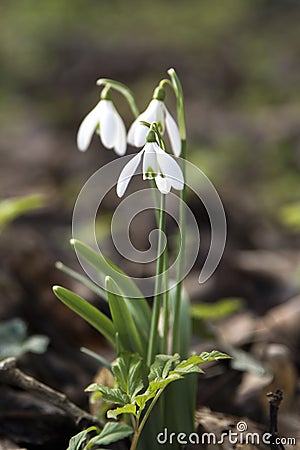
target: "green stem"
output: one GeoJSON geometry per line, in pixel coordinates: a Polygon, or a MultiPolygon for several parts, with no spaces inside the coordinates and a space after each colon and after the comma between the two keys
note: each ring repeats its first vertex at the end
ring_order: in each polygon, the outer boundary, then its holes
{"type": "MultiPolygon", "coordinates": [[[[185,241],[186,237],[185,235],[186,223],[185,212],[186,190],[185,185],[183,189],[180,193],[179,221],[179,225],[178,246],[177,251],[179,256],[178,263],[177,271],[176,286],[174,306],[173,326],[172,335],[172,353],[179,352],[179,329],[180,309],[181,305],[182,285],[183,272],[184,268],[185,252],[185,241]]],[[[185,141],[182,141],[182,152],[183,158],[181,167],[185,177],[185,141]]]]}
{"type": "Polygon", "coordinates": [[[114,89],[119,92],[125,97],[128,102],[135,117],[136,119],[139,115],[139,111],[135,101],[134,98],[132,91],[125,85],[121,83],[114,80],[103,78],[97,80],[97,85],[106,85],[114,89]]]}
{"type": "Polygon", "coordinates": [[[165,195],[161,193],[161,198],[159,214],[159,229],[160,231],[158,243],[158,254],[156,271],[155,292],[151,322],[149,342],[147,359],[147,363],[149,368],[153,360],[154,354],[156,349],[158,329],[158,324],[161,305],[162,295],[161,293],[162,289],[162,276],[164,268],[164,258],[163,239],[163,235],[165,231],[165,195]]]}
{"type": "Polygon", "coordinates": [[[164,389],[165,388],[161,388],[157,393],[146,412],[137,430],[135,431],[133,439],[131,445],[130,450],[135,450],[138,442],[138,440],[144,427],[147,420],[153,408],[157,402],[164,389]]]}
{"type": "MultiPolygon", "coordinates": [[[[186,185],[184,183],[184,187],[180,194],[179,225],[178,250],[179,260],[177,269],[176,286],[174,306],[173,326],[172,337],[172,353],[179,352],[179,330],[180,312],[182,289],[182,282],[184,266],[185,252],[185,224],[186,220],[185,215],[186,185]]],[[[184,178],[185,178],[186,166],[185,162],[186,158],[186,122],[183,90],[179,79],[174,69],[172,68],[168,70],[168,72],[176,95],[177,103],[177,116],[179,129],[181,140],[181,166],[184,178]]]]}

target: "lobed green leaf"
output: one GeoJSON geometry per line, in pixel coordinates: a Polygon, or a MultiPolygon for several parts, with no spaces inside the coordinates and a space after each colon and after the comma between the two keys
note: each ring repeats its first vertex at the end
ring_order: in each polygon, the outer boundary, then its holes
{"type": "Polygon", "coordinates": [[[84,390],[87,392],[93,392],[97,391],[100,392],[104,401],[118,404],[123,406],[130,402],[130,397],[119,388],[110,388],[101,384],[95,383],[94,383],[90,385],[84,390]]]}
{"type": "Polygon", "coordinates": [[[132,427],[128,425],[114,422],[109,422],[105,424],[105,425],[101,433],[90,440],[87,447],[88,449],[94,445],[108,445],[112,443],[125,438],[131,435],[134,431],[132,427]]]}
{"type": "Polygon", "coordinates": [[[118,415],[128,413],[128,414],[132,414],[136,416],[136,405],[132,404],[128,404],[122,407],[119,407],[113,410],[109,410],[107,413],[107,417],[112,419],[116,419],[118,415]]]}
{"type": "Polygon", "coordinates": [[[94,426],[92,426],[82,431],[77,434],[70,439],[69,444],[67,450],[80,450],[87,439],[88,435],[91,431],[97,431],[97,428],[94,426]]]}
{"type": "Polygon", "coordinates": [[[112,366],[112,371],[119,386],[130,398],[132,400],[143,387],[142,376],[142,360],[141,356],[135,353],[134,354],[125,352],[118,357],[116,363],[112,366]]]}

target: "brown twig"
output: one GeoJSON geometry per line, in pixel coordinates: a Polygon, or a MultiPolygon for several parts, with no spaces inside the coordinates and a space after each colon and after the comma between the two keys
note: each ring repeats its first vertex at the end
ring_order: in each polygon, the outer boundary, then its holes
{"type": "Polygon", "coordinates": [[[76,425],[80,425],[83,420],[86,426],[91,425],[95,425],[102,426],[94,417],[78,407],[67,398],[64,394],[60,393],[31,377],[27,375],[17,368],[15,358],[8,358],[0,362],[0,382],[3,382],[9,385],[15,386],[29,392],[63,411],[69,415],[76,425]]]}
{"type": "Polygon", "coordinates": [[[279,434],[278,433],[278,428],[277,423],[279,407],[281,402],[283,398],[283,394],[281,390],[277,389],[274,393],[272,392],[268,393],[267,395],[269,402],[270,425],[270,433],[272,436],[272,440],[270,444],[270,446],[271,450],[285,450],[285,448],[281,442],[278,444],[276,443],[276,439],[280,438],[279,434]]]}

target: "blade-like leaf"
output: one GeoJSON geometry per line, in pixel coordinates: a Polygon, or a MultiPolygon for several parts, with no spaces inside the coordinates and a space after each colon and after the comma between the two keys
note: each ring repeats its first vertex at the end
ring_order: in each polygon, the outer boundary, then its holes
{"type": "Polygon", "coordinates": [[[112,403],[115,403],[123,406],[129,403],[130,403],[130,399],[128,395],[125,393],[119,388],[110,388],[101,384],[95,383],[94,383],[90,385],[84,390],[87,392],[93,392],[97,391],[101,393],[102,396],[104,401],[112,403]]]}
{"type": "MultiPolygon", "coordinates": [[[[190,347],[191,338],[192,330],[192,324],[190,312],[190,301],[186,290],[182,287],[182,293],[181,298],[179,320],[179,326],[178,331],[179,335],[178,342],[178,347],[174,350],[179,353],[181,357],[187,357],[189,353],[190,347]]],[[[174,309],[176,290],[176,286],[170,290],[169,294],[171,310],[174,309]]],[[[171,312],[174,314],[174,311],[171,312]]]]}
{"type": "Polygon", "coordinates": [[[151,316],[151,310],[148,304],[140,290],[132,280],[132,279],[106,258],[85,244],[80,241],[75,239],[71,239],[71,244],[79,255],[90,265],[101,273],[104,277],[109,276],[117,283],[119,289],[125,298],[129,308],[134,318],[136,325],[139,329],[140,332],[144,332],[147,337],[150,328],[151,316]]]}
{"type": "Polygon", "coordinates": [[[136,415],[136,405],[130,404],[125,405],[125,406],[117,408],[113,410],[109,410],[107,413],[107,417],[112,419],[116,419],[118,415],[127,413],[130,414],[136,415]]]}
{"type": "Polygon", "coordinates": [[[80,432],[71,438],[69,442],[69,446],[68,446],[67,450],[80,450],[82,445],[86,440],[88,436],[88,434],[92,431],[97,431],[97,428],[94,426],[92,426],[88,428],[87,429],[80,432]]]}
{"type": "Polygon", "coordinates": [[[91,350],[84,347],[81,347],[80,349],[82,353],[83,353],[95,359],[96,360],[105,367],[111,371],[111,365],[107,359],[98,354],[91,350]]]}
{"type": "Polygon", "coordinates": [[[122,348],[127,351],[132,352],[136,352],[142,355],[146,352],[146,344],[143,345],[132,316],[130,313],[125,301],[121,294],[119,296],[113,292],[118,292],[118,287],[114,281],[108,276],[106,279],[106,284],[109,306],[113,322],[115,329],[119,336],[119,340],[122,348]]]}
{"type": "Polygon", "coordinates": [[[112,371],[119,386],[130,398],[131,402],[137,394],[143,388],[142,375],[142,360],[141,355],[124,352],[118,357],[116,362],[112,368],[112,371]]]}
{"type": "Polygon", "coordinates": [[[101,433],[90,440],[88,444],[90,448],[93,445],[107,445],[111,443],[125,438],[133,434],[133,428],[128,425],[114,422],[109,422],[105,424],[105,425],[101,433]]]}
{"type": "Polygon", "coordinates": [[[58,261],[55,265],[56,268],[61,271],[72,277],[74,279],[80,282],[87,287],[101,298],[107,301],[107,295],[104,289],[101,288],[95,284],[95,283],[79,273],[68,267],[63,264],[62,262],[58,261]]]}
{"type": "Polygon", "coordinates": [[[70,243],[74,247],[75,251],[93,267],[105,276],[109,276],[113,278],[119,286],[122,291],[127,296],[139,298],[144,298],[141,292],[139,289],[131,279],[108,259],[101,254],[97,252],[82,242],[76,239],[71,239],[70,243]]]}
{"type": "Polygon", "coordinates": [[[112,321],[96,308],[89,303],[81,297],[69,290],[59,286],[54,286],[53,290],[56,296],[65,304],[84,319],[98,331],[110,342],[114,345],[115,343],[115,329],[112,321]]]}

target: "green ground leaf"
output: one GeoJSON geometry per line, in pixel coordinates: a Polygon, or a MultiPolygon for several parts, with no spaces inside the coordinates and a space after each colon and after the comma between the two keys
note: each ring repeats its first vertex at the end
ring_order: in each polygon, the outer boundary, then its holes
{"type": "Polygon", "coordinates": [[[153,380],[162,378],[166,378],[171,370],[173,370],[177,364],[180,360],[178,354],[172,355],[168,355],[160,354],[155,356],[155,359],[150,368],[149,377],[149,381],[151,382],[153,380]]]}
{"type": "Polygon", "coordinates": [[[82,448],[82,444],[84,444],[87,438],[89,433],[92,431],[97,431],[97,428],[94,426],[92,426],[88,428],[87,429],[80,432],[71,438],[69,442],[69,446],[68,446],[67,450],[79,450],[82,448]]]}
{"type": "Polygon", "coordinates": [[[184,369],[192,365],[196,365],[211,361],[214,361],[222,359],[226,359],[230,358],[230,356],[224,353],[214,350],[215,351],[207,352],[203,352],[199,355],[193,355],[186,360],[180,362],[176,368],[176,370],[179,369],[184,369]]]}
{"type": "Polygon", "coordinates": [[[105,425],[101,433],[93,438],[89,441],[88,448],[92,447],[94,445],[108,445],[113,442],[123,439],[133,434],[133,428],[128,425],[114,422],[109,422],[105,424],[105,425]]]}
{"type": "Polygon", "coordinates": [[[116,363],[112,366],[112,371],[119,386],[130,398],[132,401],[136,395],[140,392],[143,387],[142,376],[142,360],[141,355],[124,352],[118,357],[116,363]]]}
{"type": "Polygon", "coordinates": [[[84,390],[87,392],[96,392],[94,391],[100,392],[104,401],[112,403],[115,403],[123,406],[129,403],[130,403],[130,399],[128,395],[125,393],[119,388],[110,388],[101,384],[95,383],[94,383],[90,385],[84,390]]]}
{"type": "Polygon", "coordinates": [[[127,413],[130,414],[136,415],[136,405],[130,404],[125,405],[125,406],[117,408],[113,410],[109,410],[107,413],[107,417],[112,419],[116,419],[119,415],[127,413]]]}
{"type": "Polygon", "coordinates": [[[54,286],[53,289],[54,294],[66,305],[84,319],[98,331],[113,345],[115,344],[115,329],[112,321],[96,308],[81,297],[69,290],[59,286],[54,286]]]}

